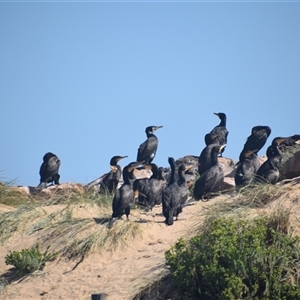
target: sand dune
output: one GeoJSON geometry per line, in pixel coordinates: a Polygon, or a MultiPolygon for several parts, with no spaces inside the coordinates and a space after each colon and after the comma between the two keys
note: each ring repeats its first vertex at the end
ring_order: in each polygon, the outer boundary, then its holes
{"type": "MultiPolygon", "coordinates": [[[[43,271],[38,273],[10,283],[0,295],[0,299],[13,299],[17,300],[32,299],[77,299],[91,299],[91,294],[103,292],[107,295],[106,299],[119,300],[132,298],[139,288],[158,277],[165,268],[164,254],[177,239],[193,234],[193,228],[204,220],[209,208],[218,203],[234,202],[234,198],[229,195],[224,195],[207,202],[197,202],[185,207],[183,212],[173,226],[167,227],[161,214],[161,207],[157,207],[149,214],[134,210],[129,221],[121,220],[117,222],[139,222],[142,232],[142,237],[115,251],[111,250],[104,251],[99,254],[94,254],[87,257],[72,271],[77,261],[57,260],[46,265],[43,271]]],[[[0,256],[0,273],[3,274],[9,270],[11,266],[5,265],[4,256],[11,250],[19,250],[34,245],[41,237],[41,231],[37,231],[30,235],[15,234],[7,243],[1,247],[0,256]]],[[[293,206],[294,222],[297,222],[297,217],[299,210],[298,200],[300,196],[299,183],[289,189],[277,202],[287,207],[293,206]]],[[[97,210],[91,210],[87,213],[84,209],[76,211],[77,216],[84,216],[97,217],[97,210]]],[[[271,209],[273,204],[264,208],[253,210],[254,214],[262,214],[271,209]]],[[[46,207],[47,213],[62,208],[58,206],[46,207]]],[[[9,206],[1,206],[1,211],[9,211],[9,206]]],[[[91,225],[91,230],[97,230],[98,223],[91,225]]]]}

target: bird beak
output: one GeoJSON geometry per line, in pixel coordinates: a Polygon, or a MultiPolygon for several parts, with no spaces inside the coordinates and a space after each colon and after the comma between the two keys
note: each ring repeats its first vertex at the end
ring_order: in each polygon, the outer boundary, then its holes
{"type": "Polygon", "coordinates": [[[276,142],[278,145],[281,144],[284,140],[285,142],[285,138],[278,138],[277,140],[276,138],[276,142]]]}
{"type": "Polygon", "coordinates": [[[136,167],[141,165],[141,163],[139,162],[134,162],[136,163],[131,163],[131,164],[128,169],[130,172],[136,168],[136,167]]]}
{"type": "Polygon", "coordinates": [[[120,161],[120,160],[128,157],[129,156],[121,156],[116,160],[119,161],[120,161]]]}
{"type": "Polygon", "coordinates": [[[193,165],[188,165],[190,166],[185,166],[185,171],[187,171],[191,169],[192,167],[193,169],[193,165]]]}
{"type": "Polygon", "coordinates": [[[245,157],[248,157],[257,151],[258,150],[250,150],[245,153],[245,157]]]}
{"type": "Polygon", "coordinates": [[[190,181],[187,183],[188,187],[188,188],[192,187],[194,183],[194,181],[190,181]]]}
{"type": "Polygon", "coordinates": [[[225,145],[221,145],[219,148],[219,152],[225,147],[226,147],[227,144],[223,144],[225,145]]]}
{"type": "Polygon", "coordinates": [[[164,126],[155,126],[154,128],[153,126],[153,131],[157,131],[156,130],[163,127],[164,126]]]}
{"type": "Polygon", "coordinates": [[[134,199],[138,198],[139,194],[139,192],[140,191],[136,190],[134,192],[134,199]]]}
{"type": "Polygon", "coordinates": [[[215,113],[213,114],[219,117],[219,114],[217,113],[215,113]]]}

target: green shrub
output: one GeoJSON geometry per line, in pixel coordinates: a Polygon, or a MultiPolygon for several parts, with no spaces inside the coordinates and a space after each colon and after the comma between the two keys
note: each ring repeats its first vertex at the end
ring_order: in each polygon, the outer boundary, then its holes
{"type": "Polygon", "coordinates": [[[47,253],[50,247],[49,245],[43,254],[39,248],[39,244],[37,244],[29,249],[22,249],[21,252],[15,251],[11,252],[5,256],[5,263],[8,265],[13,265],[19,273],[24,274],[33,272],[37,270],[43,270],[44,266],[45,266],[46,262],[55,260],[58,254],[58,252],[47,253]]]}
{"type": "Polygon", "coordinates": [[[193,238],[188,243],[181,239],[166,253],[167,264],[182,294],[182,299],[199,299],[203,300],[220,299],[224,300],[249,299],[279,299],[300,299],[299,261],[300,256],[298,238],[293,238],[282,232],[276,231],[267,218],[262,218],[250,221],[218,218],[212,221],[206,232],[193,238]]]}

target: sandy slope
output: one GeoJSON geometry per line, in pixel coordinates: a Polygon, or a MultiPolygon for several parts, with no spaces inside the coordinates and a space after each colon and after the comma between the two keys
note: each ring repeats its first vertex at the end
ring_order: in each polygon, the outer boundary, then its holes
{"type": "MultiPolygon", "coordinates": [[[[235,200],[230,196],[221,196],[208,202],[197,202],[185,208],[178,221],[172,226],[166,228],[161,215],[161,207],[154,208],[153,214],[158,214],[154,217],[134,211],[131,219],[131,223],[143,219],[148,222],[139,223],[143,230],[143,237],[127,246],[114,252],[110,251],[88,257],[73,271],[71,271],[77,261],[62,262],[55,261],[45,266],[44,273],[27,277],[21,281],[13,281],[0,296],[1,299],[56,299],[91,299],[91,294],[102,292],[108,295],[106,299],[118,300],[125,299],[131,299],[137,289],[155,278],[162,272],[165,263],[164,252],[180,237],[192,234],[194,226],[204,220],[208,208],[215,204],[235,200]]],[[[4,258],[9,250],[19,250],[32,245],[38,241],[40,233],[37,232],[29,236],[16,236],[1,248],[0,255],[0,274],[5,273],[10,267],[5,265],[4,258]]],[[[281,203],[282,207],[293,207],[294,222],[296,222],[299,210],[298,198],[300,199],[299,183],[293,187],[276,202],[281,203]]],[[[261,214],[271,209],[268,207],[254,212],[261,214]]],[[[94,229],[100,225],[94,224],[94,229]]]]}

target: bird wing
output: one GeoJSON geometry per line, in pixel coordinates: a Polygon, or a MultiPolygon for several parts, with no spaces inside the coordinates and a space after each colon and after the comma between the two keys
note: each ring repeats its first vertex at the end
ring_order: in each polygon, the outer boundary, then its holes
{"type": "Polygon", "coordinates": [[[137,161],[143,161],[145,158],[153,156],[154,157],[156,153],[157,147],[157,138],[153,136],[151,137],[150,137],[145,141],[141,144],[138,150],[137,161]]]}
{"type": "Polygon", "coordinates": [[[229,131],[225,128],[227,127],[221,126],[216,126],[211,132],[211,134],[215,134],[217,135],[216,140],[218,140],[221,146],[222,145],[227,143],[227,137],[229,133],[229,131]]]}
{"type": "Polygon", "coordinates": [[[133,191],[131,185],[125,184],[124,183],[116,193],[113,200],[113,213],[112,217],[120,217],[124,214],[124,210],[128,207],[133,200],[133,191]]]}
{"type": "Polygon", "coordinates": [[[40,168],[40,170],[41,182],[45,182],[52,181],[52,176],[55,174],[57,174],[61,163],[58,157],[54,156],[52,156],[47,162],[43,162],[40,168]]]}

